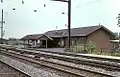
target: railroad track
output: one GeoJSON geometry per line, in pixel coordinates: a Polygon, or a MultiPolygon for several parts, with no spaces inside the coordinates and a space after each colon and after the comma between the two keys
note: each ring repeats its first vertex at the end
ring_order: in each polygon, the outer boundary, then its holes
{"type": "Polygon", "coordinates": [[[62,64],[54,62],[42,59],[35,59],[34,57],[30,57],[22,54],[17,54],[12,52],[8,52],[0,51],[1,54],[8,56],[12,56],[12,57],[21,59],[32,63],[40,65],[54,69],[59,70],[63,72],[64,72],[74,75],[76,77],[94,77],[92,76],[98,77],[102,77],[100,76],[105,77],[112,77],[112,75],[98,72],[84,69],[72,66],[71,66],[64,64],[60,63],[62,64]]]}
{"type": "MultiPolygon", "coordinates": [[[[41,50],[40,52],[36,54],[36,57],[40,57],[43,56],[44,57],[57,59],[67,61],[81,64],[95,66],[96,67],[100,67],[106,69],[111,70],[115,69],[113,70],[119,70],[120,72],[120,63],[115,61],[114,63],[112,59],[112,63],[110,60],[110,62],[106,60],[104,62],[103,60],[101,61],[100,57],[98,61],[98,59],[96,60],[97,59],[92,59],[88,58],[90,59],[86,58],[88,59],[81,57],[83,58],[79,57],[75,57],[71,56],[73,57],[64,55],[58,55],[57,53],[57,55],[53,53],[49,52],[51,53],[45,51],[43,54],[41,50]]],[[[37,52],[32,51],[34,52],[30,52],[29,50],[29,54],[34,54],[37,52]]]]}
{"type": "MultiPolygon", "coordinates": [[[[77,60],[79,61],[74,60],[76,61],[72,60],[73,61],[76,63],[82,63],[88,65],[86,64],[90,65],[90,63],[93,67],[93,65],[97,67],[99,66],[100,67],[104,67],[102,68],[106,67],[104,68],[108,67],[106,68],[111,69],[111,66],[113,66],[112,70],[113,69],[117,69],[120,70],[120,57],[119,59],[115,58],[110,58],[98,56],[94,56],[86,55],[75,53],[65,52],[61,52],[49,51],[37,49],[31,48],[26,48],[29,50],[37,51],[47,53],[57,54],[60,55],[69,56],[83,58],[85,58],[80,60],[81,61],[77,60]],[[89,60],[84,60],[87,59],[89,60]],[[90,61],[93,60],[92,62],[90,61]],[[99,59],[99,63],[98,61],[99,59]],[[86,61],[88,62],[85,62],[86,61]]],[[[50,57],[48,54],[47,57],[50,57]]],[[[64,58],[60,58],[60,60],[62,59],[64,58]]],[[[65,61],[69,61],[68,60],[66,57],[67,60],[65,61]]]]}
{"type": "MultiPolygon", "coordinates": [[[[107,73],[107,74],[103,72],[93,71],[86,69],[75,67],[72,66],[59,63],[58,63],[51,61],[43,59],[41,60],[42,59],[38,58],[39,57],[43,56],[41,57],[53,58],[61,60],[64,60],[65,59],[65,61],[74,62],[85,64],[85,62],[86,62],[87,66],[88,65],[94,66],[93,65],[97,67],[108,68],[106,69],[116,70],[114,71],[118,70],[116,71],[120,70],[116,68],[120,68],[119,67],[115,65],[114,66],[110,65],[112,66],[103,65],[105,64],[102,65],[98,63],[98,65],[95,61],[91,62],[93,61],[90,62],[89,60],[89,62],[83,61],[81,63],[81,60],[74,58],[70,59],[72,58],[67,57],[65,58],[62,56],[60,56],[62,57],[48,54],[43,54],[42,52],[42,54],[34,52],[31,52],[27,50],[19,49],[18,50],[13,48],[9,48],[6,50],[10,49],[8,50],[13,50],[18,52],[21,53],[22,51],[22,54],[19,54],[19,56],[20,56],[24,57],[22,56],[27,57],[29,56],[25,56],[24,53],[31,54],[29,55],[34,55],[34,57],[28,57],[33,59],[33,62],[36,61],[35,56],[36,58],[36,54],[37,56],[37,61],[40,62],[41,62],[40,65],[55,69],[69,73],[73,74],[77,76],[83,76],[79,73],[83,72],[81,73],[84,73],[83,77],[84,76],[87,77],[85,76],[87,75],[87,76],[92,77],[95,75],[100,75],[98,77],[101,75],[104,76],[111,77],[112,75],[107,73]],[[85,74],[86,72],[87,74],[86,75],[85,74]],[[91,76],[89,76],[89,75],[93,75],[91,76]]],[[[12,54],[16,55],[15,54],[17,55],[16,58],[17,56],[18,58],[18,54],[9,52],[1,52],[8,55],[12,54]],[[10,54],[7,54],[8,53],[10,54]]]]}
{"type": "Polygon", "coordinates": [[[48,53],[56,54],[63,55],[76,57],[80,57],[90,59],[103,60],[109,61],[113,62],[111,61],[116,62],[120,62],[120,57],[119,59],[115,58],[111,58],[98,56],[88,55],[76,53],[68,52],[58,52],[45,50],[38,49],[32,48],[24,48],[24,49],[38,51],[48,53]]]}
{"type": "MultiPolygon", "coordinates": [[[[32,48],[23,48],[29,50],[30,50],[43,52],[48,53],[56,54],[68,56],[79,57],[90,59],[103,60],[109,61],[113,62],[111,61],[116,62],[120,62],[120,58],[109,58],[111,57],[107,58],[109,57],[104,57],[92,55],[81,54],[77,53],[67,52],[58,52],[45,50],[38,49],[32,48]]],[[[7,45],[9,47],[15,48],[17,48],[11,45],[7,45]]],[[[2,46],[4,46],[3,44],[2,46]]],[[[6,45],[5,45],[5,46],[6,46],[6,45]]]]}
{"type": "MultiPolygon", "coordinates": [[[[81,58],[77,57],[78,58],[71,56],[73,57],[69,56],[71,57],[67,56],[69,55],[65,56],[67,55],[62,53],[62,55],[57,52],[51,52],[43,51],[37,52],[33,51],[33,52],[27,50],[23,50],[22,48],[22,50],[20,49],[9,48],[7,49],[16,50],[21,53],[25,53],[29,54],[36,55],[35,57],[39,57],[43,56],[44,57],[57,59],[71,62],[83,64],[94,66],[99,67],[110,69],[120,70],[120,63],[118,62],[116,62],[116,59],[114,62],[112,58],[112,62],[109,58],[109,61],[107,57],[107,60],[104,61],[105,57],[103,60],[103,56],[101,59],[100,56],[98,60],[98,58],[96,59],[97,58],[92,59],[89,59],[87,55],[87,60],[85,56],[84,58],[82,57],[83,58],[79,57],[81,58]],[[43,52],[45,53],[40,53],[43,52]]],[[[89,57],[91,58],[91,56],[89,57]]],[[[117,60],[119,60],[118,58],[117,60]]]]}

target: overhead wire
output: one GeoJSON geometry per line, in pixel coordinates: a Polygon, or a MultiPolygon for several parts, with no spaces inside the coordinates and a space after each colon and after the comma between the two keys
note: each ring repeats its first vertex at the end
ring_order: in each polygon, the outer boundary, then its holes
{"type": "MultiPolygon", "coordinates": [[[[80,8],[86,6],[96,3],[100,2],[101,1],[103,0],[93,0],[95,1],[91,0],[93,1],[86,2],[83,4],[79,4],[76,6],[74,7],[73,5],[72,11],[80,8]]],[[[76,24],[78,24],[77,22],[76,24]]]]}
{"type": "MultiPolygon", "coordinates": [[[[79,4],[74,8],[79,8],[80,6],[84,6],[92,4],[98,2],[102,1],[100,0],[96,0],[94,1],[88,2],[82,5],[80,4],[79,4]]],[[[43,7],[46,7],[49,2],[45,3],[44,2],[43,7]]],[[[21,0],[21,3],[24,4],[25,4],[25,0],[21,0]]],[[[32,10],[35,12],[37,12],[37,9],[32,10]]],[[[16,8],[12,8],[12,10],[16,10],[16,8]]],[[[1,0],[1,3],[3,3],[3,0],[1,0]]]]}
{"type": "Polygon", "coordinates": [[[79,4],[75,7],[78,8],[81,6],[85,6],[95,3],[102,1],[100,0],[96,0],[94,1],[88,2],[82,5],[80,4],[79,4]]]}

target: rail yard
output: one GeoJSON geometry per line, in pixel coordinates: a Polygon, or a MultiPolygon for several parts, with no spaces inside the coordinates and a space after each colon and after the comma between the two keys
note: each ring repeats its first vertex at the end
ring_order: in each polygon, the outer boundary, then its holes
{"type": "MultiPolygon", "coordinates": [[[[7,57],[11,59],[13,59],[28,65],[32,66],[37,69],[41,69],[42,70],[47,71],[44,76],[41,75],[41,77],[73,77],[120,77],[120,58],[115,57],[113,58],[110,57],[96,56],[81,54],[72,53],[68,52],[59,52],[47,51],[30,48],[31,49],[23,49],[8,45],[0,45],[0,57],[2,57],[1,61],[3,62],[6,60],[2,58],[4,58],[7,57]],[[50,73],[49,75],[47,74],[50,73]]],[[[27,74],[32,77],[36,77],[40,77],[40,75],[36,75],[36,73],[34,70],[34,74],[31,74],[31,73],[33,70],[30,72],[30,70],[25,70],[21,69],[21,72],[25,72],[23,73],[27,74]],[[35,76],[34,75],[35,73],[35,76]]],[[[15,65],[17,65],[16,63],[15,65]]]]}

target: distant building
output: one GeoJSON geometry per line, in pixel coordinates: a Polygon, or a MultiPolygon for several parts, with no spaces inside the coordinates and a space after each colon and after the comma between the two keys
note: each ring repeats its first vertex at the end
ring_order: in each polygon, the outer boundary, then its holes
{"type": "Polygon", "coordinates": [[[114,32],[114,34],[117,38],[119,35],[119,33],[118,32],[114,32]]]}
{"type": "Polygon", "coordinates": [[[7,44],[12,45],[17,45],[24,44],[22,43],[24,42],[19,39],[14,38],[10,38],[7,40],[7,44]]]}
{"type": "MultiPolygon", "coordinates": [[[[96,46],[96,50],[98,51],[101,51],[102,48],[110,49],[112,45],[111,44],[110,40],[116,39],[115,38],[115,37],[114,33],[109,30],[103,26],[102,25],[100,26],[101,25],[97,26],[84,27],[78,28],[72,28],[71,31],[71,45],[73,46],[78,44],[85,47],[87,43],[88,44],[91,40],[96,46]]],[[[64,47],[68,46],[68,31],[67,29],[64,29],[60,30],[56,30],[48,31],[43,34],[27,35],[20,39],[22,40],[28,44],[31,44],[32,42],[32,45],[39,45],[41,47],[64,47]]]]}
{"type": "Polygon", "coordinates": [[[119,39],[120,37],[120,31],[119,33],[119,39]]]}
{"type": "Polygon", "coordinates": [[[115,39],[119,39],[119,33],[117,32],[113,32],[115,36],[115,39]]]}

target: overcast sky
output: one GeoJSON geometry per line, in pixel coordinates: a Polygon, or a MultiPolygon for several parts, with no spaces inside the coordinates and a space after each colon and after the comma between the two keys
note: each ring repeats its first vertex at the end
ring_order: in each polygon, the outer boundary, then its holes
{"type": "MultiPolygon", "coordinates": [[[[64,29],[68,27],[65,27],[65,23],[66,25],[67,23],[67,3],[61,2],[56,2],[48,0],[24,0],[24,6],[21,2],[23,1],[21,0],[3,0],[4,2],[5,3],[0,3],[0,11],[3,7],[4,11],[4,19],[6,22],[4,25],[5,32],[5,36],[3,37],[7,38],[11,37],[20,38],[27,34],[34,34],[43,33],[49,30],[55,30],[57,25],[58,28],[56,29],[64,29]],[[16,8],[16,10],[12,10],[12,8],[16,8]],[[38,12],[34,12],[34,9],[38,10],[36,11],[38,12]],[[65,12],[66,14],[62,14],[60,13],[65,12]],[[46,4],[46,7],[44,7],[44,4],[46,4]]],[[[116,32],[120,31],[120,27],[117,26],[117,21],[116,16],[117,18],[118,13],[120,13],[120,0],[72,0],[72,23],[71,27],[73,28],[87,26],[94,26],[99,24],[103,25],[109,29],[114,32],[116,32]]],[[[1,17],[1,12],[0,14],[0,19],[1,17]]]]}

